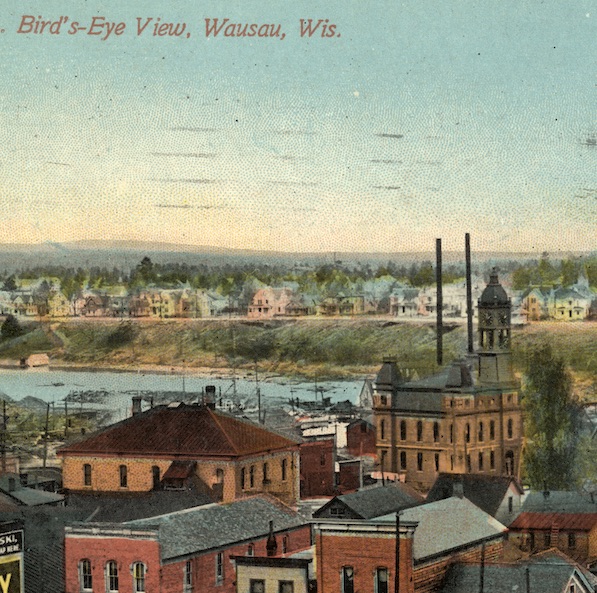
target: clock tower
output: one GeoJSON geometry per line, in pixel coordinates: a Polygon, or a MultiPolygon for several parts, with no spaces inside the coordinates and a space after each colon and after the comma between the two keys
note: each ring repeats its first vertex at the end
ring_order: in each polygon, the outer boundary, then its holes
{"type": "Polygon", "coordinates": [[[497,271],[493,268],[489,282],[478,301],[478,334],[479,380],[481,384],[492,385],[514,383],[510,346],[511,342],[511,300],[499,282],[497,271]]]}

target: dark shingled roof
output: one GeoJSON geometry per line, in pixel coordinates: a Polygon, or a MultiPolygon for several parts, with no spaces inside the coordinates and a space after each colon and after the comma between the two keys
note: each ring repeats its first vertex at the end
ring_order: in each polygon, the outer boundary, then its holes
{"type": "Polygon", "coordinates": [[[337,496],[332,499],[322,507],[312,514],[314,518],[325,517],[329,516],[328,509],[340,504],[350,511],[350,515],[354,518],[369,519],[401,510],[421,503],[424,499],[420,494],[408,485],[401,483],[395,485],[391,484],[386,486],[363,489],[353,493],[337,496]]]}
{"type": "Polygon", "coordinates": [[[256,496],[225,504],[215,504],[170,514],[124,523],[132,527],[159,527],[159,538],[163,560],[170,559],[267,536],[269,532],[269,522],[273,521],[274,533],[308,524],[306,520],[296,512],[270,497],[264,496],[256,496]]]}
{"type": "Polygon", "coordinates": [[[403,381],[402,375],[398,369],[394,360],[390,359],[385,359],[380,370],[379,371],[376,378],[375,383],[378,388],[381,387],[391,388],[400,385],[403,381]]]}
{"type": "Polygon", "coordinates": [[[597,513],[548,513],[522,512],[509,527],[513,530],[524,529],[549,530],[555,528],[566,531],[568,530],[579,531],[591,531],[597,524],[597,513]]]}
{"type": "Polygon", "coordinates": [[[100,454],[163,455],[182,456],[187,458],[238,457],[273,450],[278,450],[296,446],[297,443],[255,424],[203,406],[181,404],[177,407],[163,406],[156,407],[117,423],[82,441],[63,447],[58,451],[58,455],[102,453],[100,454]]]}
{"type": "Polygon", "coordinates": [[[454,485],[461,483],[464,497],[465,497],[491,516],[495,515],[512,482],[522,495],[522,489],[512,476],[491,476],[479,474],[455,474],[441,473],[434,483],[426,498],[427,502],[431,502],[448,498],[454,495],[454,485]]]}
{"type": "MultiPolygon", "coordinates": [[[[550,554],[548,555],[539,555],[527,562],[516,564],[486,564],[484,568],[484,590],[493,593],[510,593],[527,591],[527,568],[529,576],[530,592],[553,593],[567,593],[567,586],[574,575],[589,591],[593,591],[592,579],[584,570],[562,554],[550,554]]],[[[441,593],[479,593],[480,573],[480,565],[453,564],[448,571],[441,593]]]]}
{"type": "Polygon", "coordinates": [[[170,490],[158,491],[132,493],[96,493],[70,494],[67,500],[69,508],[75,509],[87,520],[92,520],[96,522],[117,522],[130,521],[178,511],[203,505],[212,504],[212,500],[209,496],[189,490],[178,491],[170,490]]]}
{"type": "Polygon", "coordinates": [[[597,496],[582,492],[572,491],[548,491],[544,492],[532,491],[526,496],[522,506],[522,511],[526,512],[553,513],[597,513],[597,496]]]}

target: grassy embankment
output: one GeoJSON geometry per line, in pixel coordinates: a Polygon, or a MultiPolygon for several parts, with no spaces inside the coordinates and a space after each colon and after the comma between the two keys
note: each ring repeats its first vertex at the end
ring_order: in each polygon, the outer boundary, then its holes
{"type": "MultiPolygon", "coordinates": [[[[234,320],[177,320],[155,321],[82,320],[36,324],[26,327],[28,333],[14,340],[0,343],[0,359],[16,359],[35,351],[49,351],[54,365],[131,369],[141,367],[159,367],[165,371],[184,367],[189,372],[211,369],[229,370],[233,363],[240,370],[251,372],[257,363],[260,373],[327,379],[359,377],[376,372],[384,356],[396,357],[401,367],[414,370],[421,376],[435,372],[435,331],[433,325],[421,323],[399,323],[378,319],[316,319],[261,322],[234,320]]],[[[541,343],[550,342],[555,351],[564,357],[587,396],[597,399],[593,386],[597,375],[597,323],[557,323],[543,322],[515,329],[513,333],[514,365],[517,372],[523,372],[529,351],[541,343]]],[[[444,337],[444,363],[466,354],[466,327],[447,325],[444,337]]]]}

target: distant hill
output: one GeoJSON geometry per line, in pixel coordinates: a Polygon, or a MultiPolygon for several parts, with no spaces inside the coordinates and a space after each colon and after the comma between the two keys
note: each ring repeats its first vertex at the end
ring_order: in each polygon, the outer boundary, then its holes
{"type": "MultiPolygon", "coordinates": [[[[127,270],[135,266],[144,256],[148,256],[156,263],[182,263],[195,264],[204,263],[212,265],[266,263],[293,266],[303,263],[310,266],[337,263],[349,266],[360,264],[377,265],[392,261],[399,265],[408,265],[425,261],[435,261],[434,251],[420,252],[289,252],[236,249],[158,242],[124,241],[81,241],[60,243],[48,242],[37,244],[0,244],[0,272],[12,272],[17,269],[36,266],[57,265],[88,268],[96,266],[127,270]]],[[[485,265],[505,261],[515,261],[520,262],[537,259],[541,254],[533,252],[473,252],[473,263],[485,265]]],[[[443,251],[443,261],[447,264],[464,262],[464,251],[443,251]]],[[[549,255],[554,259],[576,256],[588,256],[589,252],[557,252],[549,255]]]]}

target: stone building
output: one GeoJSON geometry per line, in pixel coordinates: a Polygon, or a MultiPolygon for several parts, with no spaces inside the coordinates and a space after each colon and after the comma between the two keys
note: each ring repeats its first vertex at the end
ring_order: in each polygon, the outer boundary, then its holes
{"type": "Polygon", "coordinates": [[[456,362],[436,375],[416,381],[405,382],[394,360],[385,360],[376,378],[373,400],[377,439],[378,464],[383,473],[404,477],[407,482],[423,490],[428,490],[440,473],[478,473],[492,475],[518,475],[523,431],[518,384],[512,373],[510,342],[511,336],[511,302],[494,271],[488,284],[478,301],[478,348],[476,356],[464,362],[456,362]]]}
{"type": "Polygon", "coordinates": [[[96,493],[101,492],[123,493],[146,492],[157,489],[186,490],[191,482],[195,489],[209,495],[214,501],[229,502],[249,494],[268,493],[289,504],[295,504],[299,496],[299,452],[297,443],[252,423],[213,409],[209,406],[170,404],[135,413],[131,417],[81,441],[64,447],[57,452],[63,463],[63,487],[68,491],[96,493]]]}

